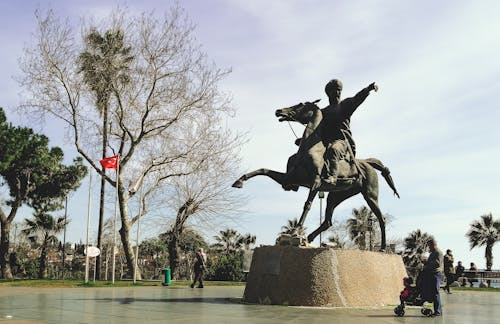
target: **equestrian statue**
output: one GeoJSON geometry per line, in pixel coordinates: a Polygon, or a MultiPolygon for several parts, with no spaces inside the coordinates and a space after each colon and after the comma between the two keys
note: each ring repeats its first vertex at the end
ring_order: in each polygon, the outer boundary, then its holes
{"type": "Polygon", "coordinates": [[[378,91],[378,86],[374,83],[363,89],[353,97],[341,100],[342,83],[338,79],[333,79],[325,86],[325,91],[329,99],[329,105],[321,110],[316,104],[319,100],[299,104],[286,108],[276,110],[275,114],[279,121],[296,122],[305,125],[303,136],[295,142],[300,146],[297,153],[291,156],[288,160],[286,173],[279,172],[262,168],[241,176],[232,186],[238,188],[243,187],[243,182],[255,176],[262,175],[269,177],[281,185],[283,189],[297,191],[300,186],[309,188],[309,193],[299,221],[299,226],[303,226],[305,219],[315,197],[319,191],[328,192],[325,219],[317,229],[307,236],[307,241],[312,242],[318,235],[332,226],[332,218],[334,209],[344,200],[361,193],[369,207],[376,216],[380,225],[381,235],[381,251],[386,249],[385,219],[378,205],[378,177],[375,170],[380,171],[382,175],[397,197],[399,197],[389,170],[380,160],[374,158],[362,159],[356,159],[356,148],[350,128],[350,119],[355,110],[359,107],[372,91],[378,91]]]}

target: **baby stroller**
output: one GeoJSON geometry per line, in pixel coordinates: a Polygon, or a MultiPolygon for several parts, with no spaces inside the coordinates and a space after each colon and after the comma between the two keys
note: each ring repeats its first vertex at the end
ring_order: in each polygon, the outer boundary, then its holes
{"type": "Polygon", "coordinates": [[[405,306],[422,306],[421,313],[426,316],[431,316],[433,312],[433,307],[432,303],[424,303],[421,292],[420,279],[420,273],[417,278],[417,284],[414,286],[412,278],[405,277],[403,280],[404,290],[400,294],[400,305],[394,308],[394,313],[400,317],[404,316],[405,312],[405,306]]]}

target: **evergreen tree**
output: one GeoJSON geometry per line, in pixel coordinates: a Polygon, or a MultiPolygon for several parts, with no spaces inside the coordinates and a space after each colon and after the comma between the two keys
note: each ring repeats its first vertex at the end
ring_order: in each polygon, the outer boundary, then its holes
{"type": "Polygon", "coordinates": [[[32,129],[24,127],[17,127],[7,122],[4,111],[0,107],[0,174],[7,189],[9,197],[3,206],[0,206],[0,223],[1,227],[0,240],[0,278],[11,279],[12,275],[9,264],[10,228],[19,208],[24,204],[38,210],[45,206],[51,210],[55,210],[63,208],[64,199],[69,192],[77,189],[88,169],[83,165],[81,158],[76,158],[71,166],[62,164],[64,158],[63,151],[57,147],[49,148],[47,136],[34,133],[32,129]]]}

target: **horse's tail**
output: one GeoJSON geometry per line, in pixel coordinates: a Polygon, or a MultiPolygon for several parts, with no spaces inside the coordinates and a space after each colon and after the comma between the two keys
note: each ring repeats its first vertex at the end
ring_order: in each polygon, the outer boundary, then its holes
{"type": "Polygon", "coordinates": [[[395,186],[394,182],[390,174],[390,169],[383,165],[383,164],[380,160],[373,158],[369,158],[364,160],[364,161],[377,170],[381,172],[382,175],[397,197],[400,198],[399,194],[396,189],[395,186]]]}

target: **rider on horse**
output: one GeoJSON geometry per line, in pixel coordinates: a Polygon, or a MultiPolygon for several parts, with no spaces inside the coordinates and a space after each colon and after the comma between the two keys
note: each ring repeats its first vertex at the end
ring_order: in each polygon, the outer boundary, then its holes
{"type": "Polygon", "coordinates": [[[373,83],[361,91],[354,97],[340,101],[340,95],[343,85],[337,80],[332,80],[325,88],[330,100],[330,105],[322,110],[316,105],[317,101],[302,103],[289,107],[275,110],[275,115],[280,121],[294,121],[306,126],[300,144],[298,152],[289,158],[286,173],[265,168],[261,168],[245,174],[236,180],[232,186],[238,188],[242,188],[245,181],[257,176],[266,176],[278,183],[286,190],[296,190],[300,187],[309,188],[309,193],[303,208],[299,223],[302,227],[317,192],[328,192],[327,203],[324,220],[318,228],[307,236],[307,241],[312,242],[318,235],[332,226],[332,220],[334,209],[342,202],[358,194],[362,194],[367,204],[378,220],[381,232],[380,245],[382,251],[386,248],[385,220],[378,203],[379,188],[377,171],[380,171],[387,183],[393,190],[395,195],[399,197],[389,170],[381,161],[375,158],[371,158],[360,160],[355,158],[354,143],[350,129],[350,117],[357,108],[366,98],[372,90],[377,91],[377,86],[373,83]],[[336,181],[335,177],[339,177],[343,180],[333,185],[324,181],[325,175],[332,175],[336,181]],[[332,157],[325,168],[325,158],[328,154],[332,157]],[[334,157],[340,157],[348,155],[347,162],[334,157]],[[329,151],[326,155],[327,147],[329,151]]]}
{"type": "Polygon", "coordinates": [[[329,99],[330,105],[322,109],[323,116],[324,120],[322,134],[323,132],[323,140],[327,148],[324,156],[325,164],[325,169],[324,181],[334,185],[336,184],[339,173],[338,162],[343,159],[353,164],[355,160],[356,149],[350,128],[350,119],[355,110],[361,105],[368,96],[371,90],[378,91],[378,86],[373,83],[359,92],[353,97],[340,101],[341,92],[343,86],[341,80],[333,79],[326,84],[325,91],[329,99]]]}

